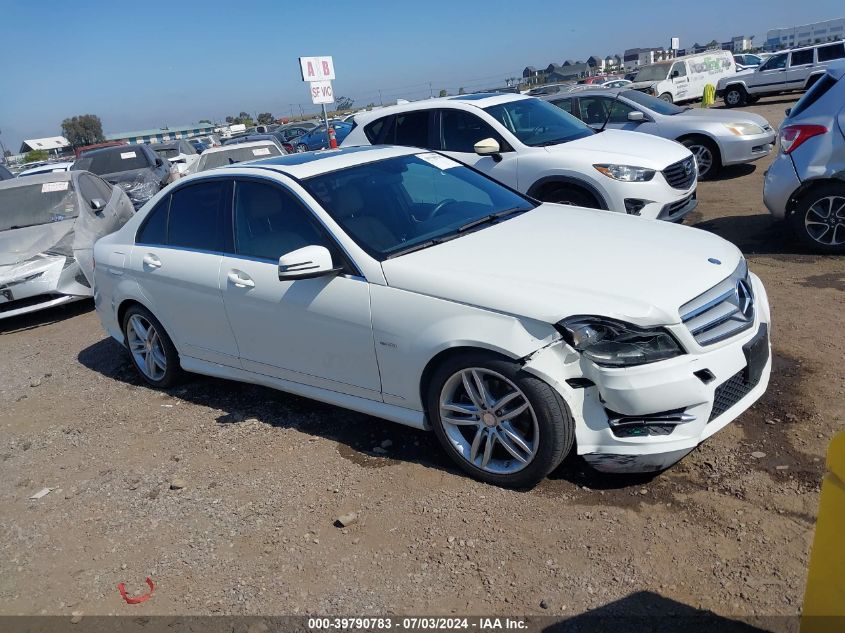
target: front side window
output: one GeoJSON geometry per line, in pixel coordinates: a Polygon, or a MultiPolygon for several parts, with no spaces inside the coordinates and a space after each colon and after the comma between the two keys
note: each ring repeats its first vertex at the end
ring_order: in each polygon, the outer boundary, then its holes
{"type": "Polygon", "coordinates": [[[672,67],[671,76],[685,77],[687,75],[685,62],[676,62],[672,67]],[[674,74],[677,73],[677,75],[674,74]]]}
{"type": "Polygon", "coordinates": [[[813,63],[814,54],[813,49],[808,49],[806,50],[796,51],[791,54],[790,66],[797,66],[809,64],[813,63]]]}
{"type": "Polygon", "coordinates": [[[620,101],[605,97],[582,97],[579,99],[580,105],[580,110],[587,123],[591,125],[603,125],[606,121],[609,123],[625,123],[629,113],[635,109],[620,101]]]}
{"type": "Polygon", "coordinates": [[[547,102],[534,98],[516,100],[485,108],[486,112],[492,116],[527,146],[545,146],[558,144],[590,136],[595,132],[578,119],[566,113],[559,108],[547,102]]]}
{"type": "Polygon", "coordinates": [[[637,90],[626,90],[620,94],[625,98],[653,111],[663,115],[674,115],[685,111],[686,109],[653,96],[649,95],[637,90]]]}
{"type": "Polygon", "coordinates": [[[475,115],[459,110],[445,109],[441,111],[441,146],[444,151],[465,152],[474,153],[474,146],[478,141],[492,137],[501,143],[500,137],[491,126],[475,115]]]}
{"type": "Polygon", "coordinates": [[[216,252],[223,249],[220,226],[225,203],[224,191],[228,189],[229,182],[222,180],[213,180],[180,188],[172,193],[169,214],[167,243],[171,246],[216,252]]]}
{"type": "MultiPolygon", "coordinates": [[[[334,247],[324,236],[315,217],[291,192],[277,185],[253,181],[236,181],[234,210],[235,226],[235,250],[238,255],[276,261],[285,254],[310,245],[322,245],[333,251],[334,247]]],[[[334,252],[333,259],[337,260],[334,252]]]]}
{"type": "Polygon", "coordinates": [[[759,67],[761,71],[773,70],[782,69],[786,67],[787,59],[789,55],[785,53],[771,57],[766,63],[759,67]]]}
{"type": "Polygon", "coordinates": [[[107,203],[111,196],[111,187],[104,181],[98,177],[86,174],[81,174],[78,180],[79,190],[86,203],[90,204],[93,199],[98,198],[107,203]]]}
{"type": "Polygon", "coordinates": [[[376,259],[383,260],[412,248],[431,245],[488,226],[483,220],[493,214],[520,213],[534,208],[534,202],[457,162],[434,152],[426,152],[373,162],[309,178],[303,182],[310,193],[354,241],[376,259]],[[481,225],[465,226],[481,219],[481,225]]]}

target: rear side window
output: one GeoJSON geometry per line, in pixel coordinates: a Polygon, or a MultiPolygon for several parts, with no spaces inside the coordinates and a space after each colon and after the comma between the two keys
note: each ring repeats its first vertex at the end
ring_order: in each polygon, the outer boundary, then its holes
{"type": "Polygon", "coordinates": [[[178,189],[171,196],[168,225],[168,244],[172,246],[209,251],[223,251],[220,227],[225,203],[224,193],[228,188],[228,182],[221,180],[215,180],[178,189]]]}
{"type": "Polygon", "coordinates": [[[838,82],[828,74],[824,74],[821,78],[814,83],[812,87],[808,90],[791,110],[789,117],[790,119],[800,114],[817,101],[838,82]]]}
{"type": "Polygon", "coordinates": [[[845,58],[845,42],[826,46],[818,47],[818,62],[824,62],[838,59],[845,58]]]}
{"type": "Polygon", "coordinates": [[[404,146],[425,147],[429,146],[429,119],[430,111],[426,111],[409,112],[395,115],[393,126],[385,139],[386,143],[404,146]]]}
{"type": "Polygon", "coordinates": [[[385,117],[372,122],[364,127],[364,132],[366,137],[371,144],[376,144],[381,133],[384,128],[385,124],[389,117],[385,117]]]}
{"type": "Polygon", "coordinates": [[[166,244],[167,221],[168,212],[171,196],[167,196],[150,211],[136,235],[136,243],[152,245],[162,245],[166,244]]]}
{"type": "Polygon", "coordinates": [[[791,58],[790,65],[795,66],[804,65],[813,63],[814,56],[813,49],[808,49],[806,50],[796,51],[791,54],[791,58]]]}

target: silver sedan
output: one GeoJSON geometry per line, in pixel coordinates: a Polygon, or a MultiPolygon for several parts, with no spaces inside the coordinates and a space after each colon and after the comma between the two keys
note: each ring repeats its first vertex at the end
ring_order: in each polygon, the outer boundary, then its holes
{"type": "Polygon", "coordinates": [[[625,88],[613,89],[600,88],[567,94],[555,94],[542,97],[596,129],[612,128],[641,132],[679,141],[696,156],[700,179],[714,178],[723,166],[752,162],[769,154],[774,146],[776,132],[765,118],[749,113],[675,105],[635,90],[625,88]]]}

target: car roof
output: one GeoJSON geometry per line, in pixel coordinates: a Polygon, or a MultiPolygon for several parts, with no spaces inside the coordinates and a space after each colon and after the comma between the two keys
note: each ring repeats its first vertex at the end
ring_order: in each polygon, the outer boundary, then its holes
{"type": "Polygon", "coordinates": [[[264,171],[269,170],[288,175],[296,179],[303,179],[364,164],[396,157],[428,152],[424,149],[381,145],[383,146],[359,146],[290,154],[251,162],[247,165],[238,163],[223,169],[235,170],[234,175],[254,174],[256,170],[264,171]]]}
{"type": "Polygon", "coordinates": [[[513,93],[476,93],[470,94],[428,99],[385,107],[355,116],[354,120],[359,124],[365,123],[388,115],[424,109],[431,109],[450,105],[461,104],[482,109],[494,105],[535,98],[531,96],[513,93]]]}
{"type": "Polygon", "coordinates": [[[588,96],[596,96],[596,95],[613,97],[621,93],[627,92],[632,89],[628,86],[616,88],[611,88],[599,87],[591,88],[570,92],[557,93],[546,95],[538,95],[536,98],[547,101],[568,98],[572,98],[588,96]]]}
{"type": "Polygon", "coordinates": [[[44,183],[69,181],[76,177],[78,174],[87,172],[81,171],[71,171],[51,172],[40,174],[29,175],[24,178],[16,178],[0,181],[0,189],[8,189],[20,186],[36,185],[44,183]]]}
{"type": "Polygon", "coordinates": [[[275,141],[269,140],[264,140],[254,141],[209,148],[203,151],[203,155],[214,153],[227,152],[253,147],[266,147],[271,146],[276,147],[275,141]]]}

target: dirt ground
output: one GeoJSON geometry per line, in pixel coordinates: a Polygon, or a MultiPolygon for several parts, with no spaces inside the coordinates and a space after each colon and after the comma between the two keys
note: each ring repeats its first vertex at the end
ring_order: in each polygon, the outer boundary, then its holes
{"type": "MultiPolygon", "coordinates": [[[[89,302],[0,324],[0,614],[322,614],[533,614],[566,617],[587,612],[643,612],[668,606],[709,610],[727,617],[799,614],[827,442],[845,424],[842,323],[845,259],[808,254],[784,237],[783,227],[772,222],[761,201],[766,158],[750,166],[726,169],[719,180],[699,185],[700,208],[688,222],[739,244],[767,288],[772,308],[774,365],[769,391],[758,404],[670,470],[653,477],[601,477],[573,458],[530,492],[509,491],[471,481],[449,464],[432,435],[262,388],[197,377],[165,394],[141,385],[121,348],[105,336],[89,302]],[[158,585],[151,601],[125,605],[115,586],[124,581],[130,594],[144,591],[147,575],[158,585]],[[340,530],[332,521],[349,510],[359,514],[359,522],[340,530]],[[28,498],[45,486],[54,490],[36,501],[28,498]]],[[[779,125],[792,98],[770,98],[748,109],[779,125]]]]}

